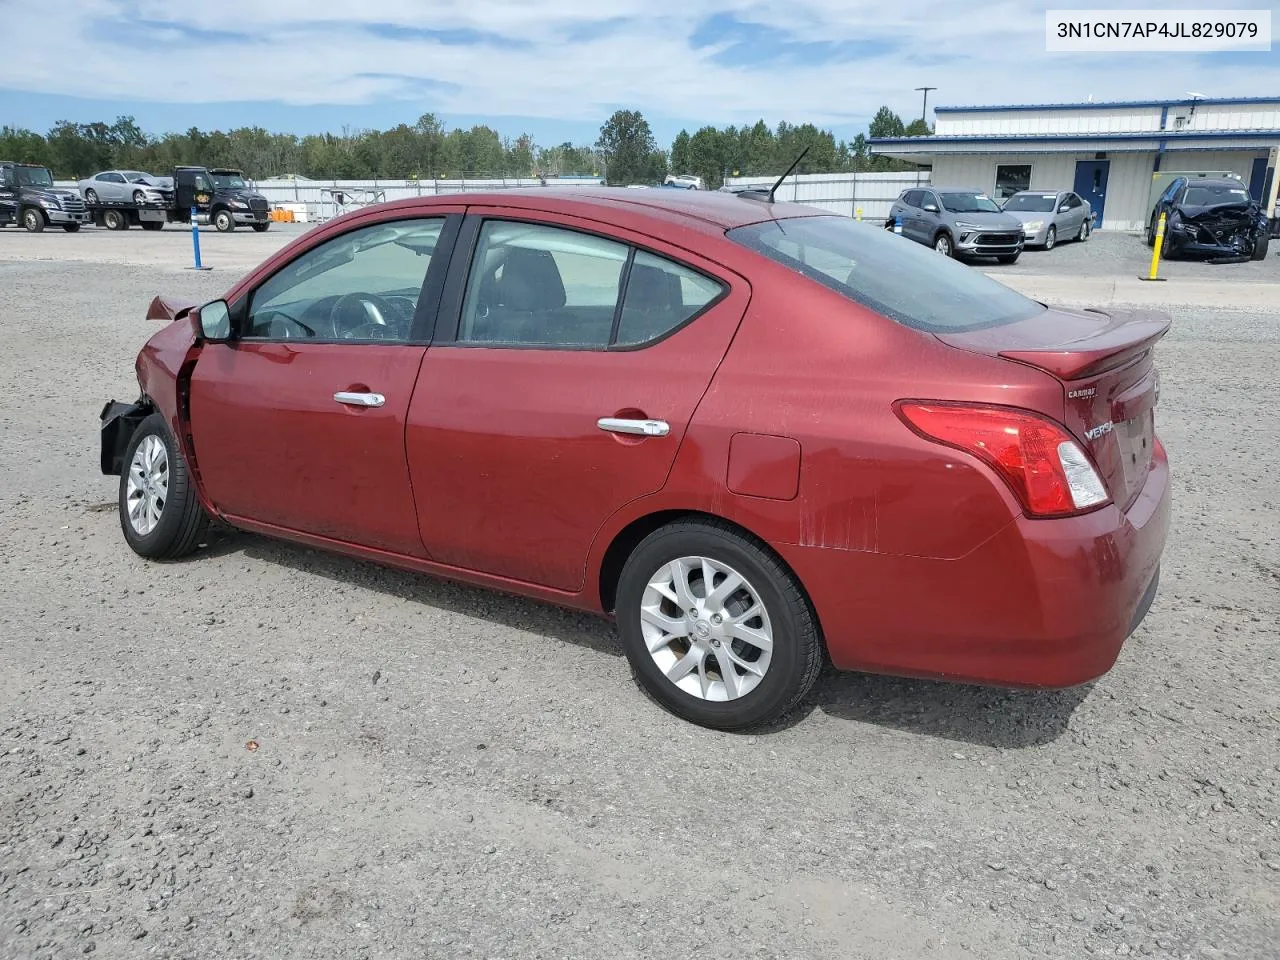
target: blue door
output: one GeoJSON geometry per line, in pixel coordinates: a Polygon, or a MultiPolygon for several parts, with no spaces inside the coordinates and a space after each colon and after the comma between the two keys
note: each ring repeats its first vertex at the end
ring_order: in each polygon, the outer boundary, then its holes
{"type": "Polygon", "coordinates": [[[1255,201],[1262,202],[1265,195],[1267,186],[1266,181],[1267,157],[1258,157],[1253,162],[1249,188],[1251,196],[1255,201]]]}
{"type": "Polygon", "coordinates": [[[1089,203],[1094,214],[1094,229],[1100,228],[1102,224],[1110,160],[1091,160],[1089,161],[1077,161],[1074,187],[1074,191],[1089,203]]]}

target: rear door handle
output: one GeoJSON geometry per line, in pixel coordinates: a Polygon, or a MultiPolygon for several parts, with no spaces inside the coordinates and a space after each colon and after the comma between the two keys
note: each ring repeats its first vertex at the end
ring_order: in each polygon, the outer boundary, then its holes
{"type": "Polygon", "coordinates": [[[668,423],[662,420],[610,418],[606,417],[598,419],[597,424],[601,430],[615,433],[657,437],[667,436],[671,430],[668,423]]]}
{"type": "Polygon", "coordinates": [[[334,393],[334,400],[345,405],[361,407],[382,407],[385,403],[385,396],[379,393],[351,392],[343,392],[334,393]]]}

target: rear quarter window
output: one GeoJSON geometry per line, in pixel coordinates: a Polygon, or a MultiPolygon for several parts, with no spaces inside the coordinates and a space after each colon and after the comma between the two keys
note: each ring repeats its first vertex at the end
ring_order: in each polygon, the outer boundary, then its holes
{"type": "Polygon", "coordinates": [[[921,331],[943,333],[991,327],[1026,320],[1047,308],[962,263],[940,256],[926,247],[874,225],[838,216],[803,217],[760,223],[728,230],[728,238],[787,268],[901,324],[921,331]]]}

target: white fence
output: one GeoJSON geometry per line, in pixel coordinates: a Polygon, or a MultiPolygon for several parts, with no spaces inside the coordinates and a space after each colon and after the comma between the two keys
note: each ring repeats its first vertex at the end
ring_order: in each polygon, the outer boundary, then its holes
{"type": "MultiPolygon", "coordinates": [[[[426,195],[463,193],[521,188],[586,186],[600,184],[599,178],[529,178],[446,180],[371,179],[364,180],[265,180],[256,182],[256,187],[274,205],[287,205],[300,213],[304,211],[308,220],[325,220],[365,203],[391,201],[426,195]]],[[[777,200],[812,205],[849,216],[861,215],[870,220],[887,218],[892,203],[904,189],[929,184],[929,171],[894,171],[789,176],[776,193],[777,200]]],[[[732,186],[771,186],[777,177],[733,177],[725,181],[732,186]]],[[[70,180],[57,185],[75,189],[77,184],[70,180]]]]}
{"type": "MultiPolygon", "coordinates": [[[[903,190],[929,184],[929,171],[895,171],[802,175],[788,177],[775,194],[777,200],[812,205],[849,216],[857,216],[860,207],[863,219],[887,219],[893,202],[903,190]]],[[[731,186],[770,187],[777,177],[731,177],[725,182],[731,186]]]]}

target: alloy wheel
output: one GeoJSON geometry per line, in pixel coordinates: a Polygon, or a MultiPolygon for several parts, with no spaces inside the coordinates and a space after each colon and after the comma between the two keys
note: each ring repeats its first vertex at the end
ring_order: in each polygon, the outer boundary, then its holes
{"type": "Polygon", "coordinates": [[[759,592],[746,578],[728,565],[707,557],[686,556],[667,563],[650,577],[642,597],[640,614],[643,639],[650,656],[667,680],[685,693],[706,701],[731,701],[750,694],[767,674],[772,656],[774,636],[769,614],[759,592]]]}
{"type": "Polygon", "coordinates": [[[136,449],[129,468],[126,495],[126,505],[129,522],[135,532],[141,537],[151,533],[159,523],[168,498],[169,465],[166,447],[161,439],[153,433],[143,438],[136,449]]]}

